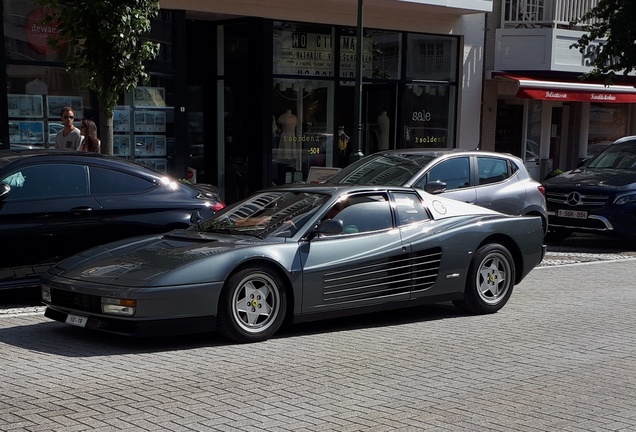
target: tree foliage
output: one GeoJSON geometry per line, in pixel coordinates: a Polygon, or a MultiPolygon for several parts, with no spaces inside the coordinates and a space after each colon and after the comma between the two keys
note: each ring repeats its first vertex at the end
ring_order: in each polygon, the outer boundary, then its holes
{"type": "Polygon", "coordinates": [[[86,87],[96,92],[100,105],[100,128],[103,152],[112,154],[112,117],[120,95],[149,79],[143,63],[156,57],[159,49],[158,44],[145,40],[151,29],[151,19],[157,16],[159,11],[159,0],[41,0],[41,4],[50,8],[45,21],[57,23],[58,34],[50,38],[49,43],[55,47],[68,43],[73,49],[73,55],[66,61],[70,71],[81,70],[87,77],[86,87]]]}
{"type": "Polygon", "coordinates": [[[636,17],[636,0],[599,0],[597,5],[571,24],[576,25],[581,25],[585,33],[572,47],[577,48],[590,63],[593,69],[585,75],[589,77],[597,77],[601,75],[607,75],[610,80],[618,74],[627,75],[636,69],[636,27],[633,22],[636,17]]]}

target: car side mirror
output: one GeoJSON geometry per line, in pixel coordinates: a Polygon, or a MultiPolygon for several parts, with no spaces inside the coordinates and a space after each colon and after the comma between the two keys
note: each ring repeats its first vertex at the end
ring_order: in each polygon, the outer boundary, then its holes
{"type": "Polygon", "coordinates": [[[0,185],[0,200],[4,200],[9,194],[11,190],[11,188],[8,184],[4,183],[3,183],[1,184],[0,185]]]}
{"type": "Polygon", "coordinates": [[[438,180],[427,183],[424,187],[425,192],[429,193],[430,194],[440,194],[446,191],[447,185],[446,183],[438,180]]]}
{"type": "Polygon", "coordinates": [[[337,235],[342,233],[344,228],[342,221],[338,219],[329,219],[321,222],[318,226],[315,231],[317,234],[330,235],[337,235]]]}

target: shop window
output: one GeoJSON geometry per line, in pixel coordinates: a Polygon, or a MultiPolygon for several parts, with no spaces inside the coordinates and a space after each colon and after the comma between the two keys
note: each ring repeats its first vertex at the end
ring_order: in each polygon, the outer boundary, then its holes
{"type": "Polygon", "coordinates": [[[163,173],[167,172],[167,158],[174,156],[175,149],[174,134],[174,108],[172,104],[172,81],[171,77],[153,75],[148,85],[136,87],[122,97],[119,104],[115,110],[113,118],[113,155],[133,159],[138,163],[163,173]]]}
{"type": "Polygon", "coordinates": [[[403,140],[405,147],[410,148],[422,147],[435,148],[449,148],[454,147],[454,136],[456,101],[454,85],[450,85],[426,83],[414,83],[406,86],[404,97],[403,140]]]}
{"type": "Polygon", "coordinates": [[[457,80],[458,39],[454,37],[435,35],[411,34],[407,35],[407,63],[406,78],[409,80],[432,80],[449,81],[453,82],[457,80]]]}
{"type": "MultiPolygon", "coordinates": [[[[400,33],[377,30],[364,30],[362,53],[362,76],[366,78],[395,80],[400,78],[401,56],[401,42],[400,33]]],[[[340,68],[339,77],[354,80],[356,75],[357,29],[353,28],[341,28],[340,33],[340,68]]]]}
{"type": "Polygon", "coordinates": [[[7,99],[9,123],[9,138],[12,149],[36,148],[45,148],[54,147],[56,134],[63,128],[61,121],[61,111],[63,107],[68,106],[72,107],[75,113],[74,125],[79,128],[82,118],[94,118],[96,111],[91,105],[88,91],[81,88],[82,74],[70,74],[64,68],[42,67],[23,65],[7,65],[7,99]]]}
{"type": "Polygon", "coordinates": [[[332,81],[311,80],[275,79],[273,91],[272,122],[272,180],[275,185],[307,180],[311,168],[332,167],[334,155],[333,122],[333,85],[332,81]]]}
{"type": "Polygon", "coordinates": [[[590,107],[590,117],[588,141],[588,150],[591,156],[597,154],[605,147],[619,138],[628,135],[627,130],[628,104],[601,104],[593,103],[590,107]]]}

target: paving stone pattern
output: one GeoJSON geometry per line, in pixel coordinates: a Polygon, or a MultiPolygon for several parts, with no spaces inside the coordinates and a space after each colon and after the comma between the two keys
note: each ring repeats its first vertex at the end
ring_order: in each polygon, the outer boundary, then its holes
{"type": "Polygon", "coordinates": [[[267,342],[245,345],[229,344],[215,335],[205,334],[176,338],[134,339],[91,333],[45,319],[38,310],[0,314],[0,431],[312,431],[528,431],[636,431],[636,283],[633,278],[634,260],[623,260],[604,263],[537,268],[516,289],[509,304],[497,314],[485,316],[464,316],[448,304],[293,326],[267,342]]]}

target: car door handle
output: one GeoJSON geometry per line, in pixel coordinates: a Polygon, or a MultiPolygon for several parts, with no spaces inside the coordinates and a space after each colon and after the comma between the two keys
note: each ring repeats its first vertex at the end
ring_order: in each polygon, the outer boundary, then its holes
{"type": "Polygon", "coordinates": [[[70,209],[70,213],[78,215],[89,213],[93,211],[93,208],[89,207],[77,207],[70,209]]]}

